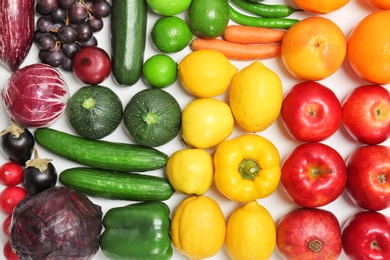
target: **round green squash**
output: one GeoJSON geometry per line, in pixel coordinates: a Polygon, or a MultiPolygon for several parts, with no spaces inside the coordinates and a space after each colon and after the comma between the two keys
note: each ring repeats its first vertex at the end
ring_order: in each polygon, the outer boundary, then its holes
{"type": "Polygon", "coordinates": [[[112,133],[118,127],[122,120],[123,114],[123,105],[117,94],[109,88],[101,85],[91,85],[82,87],[72,95],[68,101],[66,112],[69,123],[76,133],[83,137],[90,139],[100,139],[112,133]]]}
{"type": "Polygon", "coordinates": [[[182,112],[179,104],[175,98],[169,93],[161,89],[145,89],[135,94],[129,101],[124,110],[123,119],[125,127],[130,135],[134,140],[138,144],[150,147],[156,147],[167,143],[177,136],[181,127],[181,116],[182,112]]]}

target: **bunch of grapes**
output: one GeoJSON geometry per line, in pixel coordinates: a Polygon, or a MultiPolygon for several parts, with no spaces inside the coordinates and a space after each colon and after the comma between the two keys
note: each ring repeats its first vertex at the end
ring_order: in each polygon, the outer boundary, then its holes
{"type": "Polygon", "coordinates": [[[36,22],[36,29],[34,35],[34,41],[39,48],[39,60],[43,63],[56,67],[61,67],[67,71],[72,71],[72,59],[81,47],[86,46],[97,46],[97,39],[93,34],[103,29],[103,19],[111,14],[111,4],[106,0],[38,0],[35,9],[39,16],[36,22]]]}

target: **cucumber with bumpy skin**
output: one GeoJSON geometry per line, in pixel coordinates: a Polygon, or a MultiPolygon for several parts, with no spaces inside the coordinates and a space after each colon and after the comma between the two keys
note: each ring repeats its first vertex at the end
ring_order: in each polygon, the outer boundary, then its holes
{"type": "Polygon", "coordinates": [[[153,148],[127,143],[123,143],[111,142],[103,140],[93,140],[73,135],[57,130],[49,128],[38,128],[34,133],[36,141],[44,148],[62,157],[87,166],[109,170],[129,172],[146,171],[158,169],[165,167],[168,157],[165,153],[153,148]]]}
{"type": "Polygon", "coordinates": [[[112,1],[111,14],[111,53],[112,71],[114,78],[119,85],[128,86],[134,85],[141,77],[146,41],[147,19],[147,5],[146,0],[118,0],[112,1]]]}
{"type": "Polygon", "coordinates": [[[173,194],[174,190],[167,179],[162,177],[132,173],[116,172],[93,168],[83,167],[68,168],[59,174],[59,180],[63,185],[74,189],[79,192],[92,196],[110,199],[140,201],[157,201],[169,199],[173,194]]]}

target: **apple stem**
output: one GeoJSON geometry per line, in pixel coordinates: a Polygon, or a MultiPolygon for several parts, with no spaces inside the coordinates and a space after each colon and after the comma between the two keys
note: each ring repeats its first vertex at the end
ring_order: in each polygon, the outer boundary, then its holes
{"type": "Polygon", "coordinates": [[[240,163],[239,167],[239,171],[243,179],[253,180],[256,177],[260,170],[260,168],[256,160],[252,159],[245,159],[240,163]]]}
{"type": "Polygon", "coordinates": [[[319,252],[320,251],[322,247],[322,243],[318,240],[311,240],[308,244],[308,248],[315,252],[319,252]]]}
{"type": "Polygon", "coordinates": [[[311,173],[315,176],[322,175],[320,174],[334,173],[334,170],[332,169],[326,170],[324,171],[314,168],[315,169],[311,169],[311,173]]]}
{"type": "Polygon", "coordinates": [[[380,248],[377,242],[378,241],[374,241],[372,242],[371,242],[370,246],[371,248],[376,250],[380,250],[380,248]]]}

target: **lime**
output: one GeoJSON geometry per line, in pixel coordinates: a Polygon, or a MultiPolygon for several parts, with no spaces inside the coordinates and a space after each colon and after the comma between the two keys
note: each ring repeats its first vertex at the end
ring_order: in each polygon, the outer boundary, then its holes
{"type": "Polygon", "coordinates": [[[155,88],[162,88],[167,87],[171,85],[176,81],[178,73],[177,70],[177,65],[175,61],[169,56],[164,54],[156,54],[148,59],[144,64],[142,70],[142,75],[146,82],[151,86],[155,88]]]}
{"type": "Polygon", "coordinates": [[[175,15],[181,13],[188,8],[191,2],[191,0],[147,0],[147,3],[152,10],[156,13],[165,16],[170,16],[175,15]]]}
{"type": "Polygon", "coordinates": [[[193,35],[189,27],[185,21],[178,17],[174,16],[165,16],[156,21],[152,29],[151,33],[151,37],[152,41],[157,48],[161,51],[169,53],[181,51],[183,49],[187,46],[193,37],[193,35]]]}

